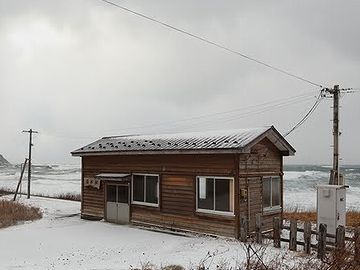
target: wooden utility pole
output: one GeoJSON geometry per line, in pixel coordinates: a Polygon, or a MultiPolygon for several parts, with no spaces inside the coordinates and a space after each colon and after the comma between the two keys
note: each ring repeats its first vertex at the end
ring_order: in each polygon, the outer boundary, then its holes
{"type": "Polygon", "coordinates": [[[325,89],[325,92],[329,93],[332,96],[333,100],[333,165],[332,169],[330,173],[330,177],[329,184],[334,185],[343,185],[343,179],[340,173],[339,162],[339,138],[340,134],[339,129],[339,102],[340,92],[339,85],[335,85],[333,89],[325,89]]]}
{"type": "Polygon", "coordinates": [[[32,137],[33,133],[38,133],[38,132],[31,129],[29,130],[24,130],[21,132],[29,133],[29,144],[28,161],[28,185],[27,196],[28,200],[30,197],[30,193],[31,177],[31,162],[32,164],[31,153],[32,153],[31,150],[33,145],[32,142],[32,137]]]}

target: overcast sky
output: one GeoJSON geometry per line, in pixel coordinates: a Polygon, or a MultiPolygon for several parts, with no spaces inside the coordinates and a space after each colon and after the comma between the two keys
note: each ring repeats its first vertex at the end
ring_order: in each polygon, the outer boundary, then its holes
{"type": "MultiPolygon", "coordinates": [[[[35,163],[78,163],[79,159],[71,156],[69,152],[105,135],[199,131],[203,130],[243,128],[274,125],[281,133],[286,132],[301,119],[313,104],[319,88],[287,76],[128,13],[98,0],[22,0],[0,0],[0,102],[1,136],[0,153],[14,163],[20,163],[27,154],[28,134],[20,133],[24,129],[32,128],[40,132],[34,139],[33,158],[35,163]]],[[[117,3],[211,40],[326,86],[360,87],[360,15],[360,1],[352,1],[208,1],[128,1],[112,0],[117,3]]],[[[308,121],[286,138],[297,150],[296,157],[285,157],[285,163],[331,164],[332,124],[331,98],[323,101],[308,121]]],[[[343,164],[360,164],[359,143],[360,92],[345,95],[341,100],[341,155],[343,164]]]]}

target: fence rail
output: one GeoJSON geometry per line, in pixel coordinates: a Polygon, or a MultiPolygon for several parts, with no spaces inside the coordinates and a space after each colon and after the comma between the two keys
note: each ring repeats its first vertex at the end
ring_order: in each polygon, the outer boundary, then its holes
{"type": "MultiPolygon", "coordinates": [[[[289,250],[298,251],[298,246],[302,246],[305,253],[310,254],[312,250],[316,250],[318,258],[323,259],[325,256],[327,251],[337,249],[344,249],[346,242],[352,242],[354,249],[354,256],[355,260],[360,262],[360,227],[355,228],[350,231],[350,236],[346,236],[346,228],[343,226],[339,226],[336,230],[336,234],[332,234],[328,233],[326,224],[320,224],[317,230],[312,230],[312,223],[308,221],[300,224],[297,220],[283,220],[278,217],[273,217],[273,226],[272,230],[264,231],[262,229],[262,223],[261,216],[259,213],[256,217],[254,237],[257,243],[263,243],[263,239],[272,239],[274,247],[281,248],[282,242],[287,243],[289,250]]],[[[240,237],[241,241],[247,241],[248,232],[247,225],[247,220],[245,216],[240,216],[240,237]]]]}

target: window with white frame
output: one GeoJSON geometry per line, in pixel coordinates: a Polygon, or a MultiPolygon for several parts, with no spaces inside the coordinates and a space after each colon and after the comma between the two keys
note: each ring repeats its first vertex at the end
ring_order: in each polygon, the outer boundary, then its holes
{"type": "Polygon", "coordinates": [[[217,177],[204,177],[200,176],[202,177],[197,177],[197,212],[204,212],[224,214],[233,214],[234,209],[234,191],[234,182],[233,178],[217,177]]]}
{"type": "Polygon", "coordinates": [[[140,204],[152,206],[158,206],[159,196],[159,176],[157,175],[139,174],[134,174],[132,178],[132,202],[136,204],[140,204]]]}
{"type": "Polygon", "coordinates": [[[264,210],[278,209],[280,208],[281,198],[281,190],[280,177],[278,176],[273,176],[269,177],[263,177],[263,206],[264,210]]]}

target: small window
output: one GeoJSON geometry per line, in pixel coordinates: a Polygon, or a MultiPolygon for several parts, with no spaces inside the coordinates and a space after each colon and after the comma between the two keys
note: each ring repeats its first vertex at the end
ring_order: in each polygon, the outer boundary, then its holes
{"type": "Polygon", "coordinates": [[[132,182],[132,202],[136,204],[140,204],[152,206],[158,206],[159,196],[159,179],[158,175],[145,175],[135,174],[137,175],[133,175],[132,182]]]}
{"type": "Polygon", "coordinates": [[[263,206],[264,210],[280,209],[281,197],[281,192],[280,177],[276,176],[278,177],[263,177],[263,206]]]}
{"type": "Polygon", "coordinates": [[[223,214],[233,214],[233,178],[201,177],[197,177],[197,211],[202,212],[216,213],[223,214]]]}
{"type": "Polygon", "coordinates": [[[106,195],[107,193],[106,199],[107,197],[107,202],[124,203],[128,204],[129,203],[128,192],[129,192],[128,185],[116,185],[108,184],[106,188],[106,195]]]}
{"type": "Polygon", "coordinates": [[[116,186],[114,185],[107,185],[107,201],[110,202],[116,202],[116,186]]]}

